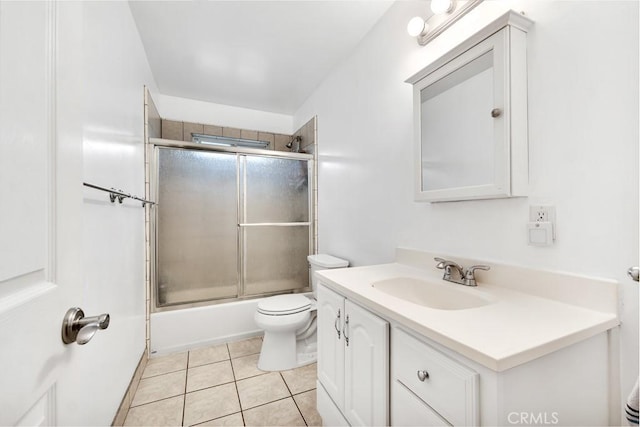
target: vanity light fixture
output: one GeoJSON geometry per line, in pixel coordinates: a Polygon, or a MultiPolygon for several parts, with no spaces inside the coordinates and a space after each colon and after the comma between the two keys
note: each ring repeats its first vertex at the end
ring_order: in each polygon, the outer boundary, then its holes
{"type": "Polygon", "coordinates": [[[428,26],[423,18],[419,16],[416,16],[411,19],[407,25],[407,31],[410,36],[415,37],[422,35],[427,33],[429,27],[428,26]]]}
{"type": "Polygon", "coordinates": [[[430,7],[433,13],[437,15],[452,12],[455,6],[453,0],[431,0],[430,7]]]}
{"type": "Polygon", "coordinates": [[[411,19],[407,26],[407,31],[411,37],[416,37],[419,45],[423,46],[436,37],[455,22],[484,0],[430,0],[430,7],[433,14],[425,21],[422,17],[418,16],[411,19]]]}

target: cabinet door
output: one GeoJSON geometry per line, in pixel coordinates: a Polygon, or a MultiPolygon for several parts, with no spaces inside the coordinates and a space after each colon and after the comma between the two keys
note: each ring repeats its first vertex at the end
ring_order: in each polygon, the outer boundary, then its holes
{"type": "Polygon", "coordinates": [[[317,362],[318,378],[331,398],[340,409],[344,406],[344,343],[343,338],[344,298],[338,294],[320,285],[317,292],[318,344],[318,358],[317,362]]]}
{"type": "Polygon", "coordinates": [[[391,426],[413,426],[420,427],[443,426],[450,426],[452,425],[443,418],[428,405],[398,381],[392,381],[391,396],[391,426]]]}
{"type": "Polygon", "coordinates": [[[516,12],[505,14],[407,80],[414,85],[414,136],[417,154],[414,161],[415,173],[415,201],[451,201],[526,196],[528,188],[528,163],[526,29],[533,23],[516,12]]]}
{"type": "Polygon", "coordinates": [[[351,425],[371,426],[376,425],[388,425],[388,389],[389,385],[388,364],[388,323],[377,316],[349,301],[345,301],[345,326],[344,331],[345,353],[345,395],[344,414],[351,425]]]}

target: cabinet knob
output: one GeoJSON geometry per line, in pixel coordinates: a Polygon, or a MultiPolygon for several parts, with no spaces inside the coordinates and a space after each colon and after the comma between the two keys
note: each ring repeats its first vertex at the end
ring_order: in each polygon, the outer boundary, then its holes
{"type": "Polygon", "coordinates": [[[417,375],[420,381],[423,382],[427,379],[429,379],[429,373],[425,370],[418,370],[417,373],[417,375]]]}
{"type": "Polygon", "coordinates": [[[497,108],[493,108],[491,112],[491,117],[495,118],[500,117],[500,116],[502,113],[501,109],[497,108]]]}

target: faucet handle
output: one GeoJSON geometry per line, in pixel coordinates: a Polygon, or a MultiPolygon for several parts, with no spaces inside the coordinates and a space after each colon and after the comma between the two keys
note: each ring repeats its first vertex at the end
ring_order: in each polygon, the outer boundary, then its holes
{"type": "Polygon", "coordinates": [[[486,265],[473,265],[475,266],[470,266],[466,271],[464,277],[467,279],[474,279],[475,277],[475,270],[483,270],[487,271],[490,270],[490,267],[486,265]]]}
{"type": "Polygon", "coordinates": [[[444,270],[444,274],[443,279],[448,281],[451,277],[452,269],[458,272],[460,279],[464,279],[464,268],[455,262],[437,257],[433,259],[438,262],[436,268],[444,270]]]}
{"type": "Polygon", "coordinates": [[[437,257],[433,259],[439,263],[436,266],[436,268],[441,269],[445,269],[448,267],[453,267],[457,269],[462,272],[462,267],[455,262],[453,261],[447,260],[437,257]]]}

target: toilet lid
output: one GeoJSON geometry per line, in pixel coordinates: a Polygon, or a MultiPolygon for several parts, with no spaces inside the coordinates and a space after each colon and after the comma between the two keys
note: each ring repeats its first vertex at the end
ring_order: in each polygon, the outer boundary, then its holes
{"type": "Polygon", "coordinates": [[[277,315],[281,315],[294,314],[308,310],[311,306],[311,301],[303,295],[295,294],[289,294],[285,295],[280,295],[266,298],[258,303],[258,311],[264,314],[277,315]]]}

